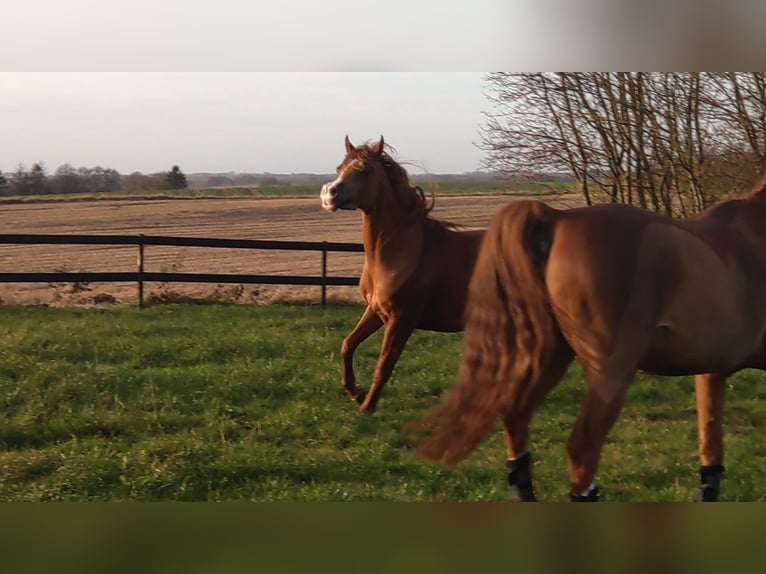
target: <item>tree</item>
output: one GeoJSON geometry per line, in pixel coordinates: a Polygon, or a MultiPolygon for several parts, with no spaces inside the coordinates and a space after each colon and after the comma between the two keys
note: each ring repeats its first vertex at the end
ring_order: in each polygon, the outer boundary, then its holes
{"type": "Polygon", "coordinates": [[[0,169],[0,194],[5,194],[6,191],[9,187],[8,181],[0,169]]]}
{"type": "Polygon", "coordinates": [[[56,192],[66,194],[79,193],[83,193],[87,191],[87,187],[85,182],[80,176],[75,168],[69,163],[60,165],[56,170],[53,177],[53,186],[56,192]]]}
{"type": "Polygon", "coordinates": [[[93,168],[80,167],[76,169],[70,164],[61,164],[54,173],[51,186],[56,193],[89,193],[118,191],[122,189],[122,179],[119,173],[114,169],[97,167],[93,168]]]}
{"type": "Polygon", "coordinates": [[[563,171],[573,175],[587,203],[606,201],[634,204],[667,214],[684,216],[701,211],[723,194],[736,192],[751,182],[760,165],[766,166],[766,76],[763,72],[716,74],[693,72],[657,73],[495,73],[487,75],[488,97],[494,108],[487,116],[481,144],[488,153],[486,165],[507,175],[540,171],[563,171]]]}
{"type": "Polygon", "coordinates": [[[52,192],[45,169],[43,162],[36,162],[28,172],[21,162],[12,177],[11,194],[20,195],[38,195],[52,192]]]}
{"type": "Polygon", "coordinates": [[[171,170],[172,171],[167,172],[167,182],[171,190],[172,189],[183,189],[187,188],[187,182],[185,174],[183,173],[177,165],[174,165],[171,170]]]}
{"type": "Polygon", "coordinates": [[[48,177],[43,162],[33,163],[29,176],[30,193],[34,195],[51,193],[51,190],[48,181],[48,177]]]}
{"type": "Polygon", "coordinates": [[[134,172],[128,175],[122,176],[121,180],[123,189],[128,192],[145,191],[152,189],[152,178],[140,172],[134,172]]]}

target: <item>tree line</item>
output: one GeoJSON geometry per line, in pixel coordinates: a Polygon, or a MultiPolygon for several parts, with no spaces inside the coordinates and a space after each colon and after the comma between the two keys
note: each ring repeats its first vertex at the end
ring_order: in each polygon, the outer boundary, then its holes
{"type": "Polygon", "coordinates": [[[83,194],[103,192],[130,192],[169,189],[183,189],[187,187],[186,176],[176,164],[168,171],[148,175],[137,172],[127,175],[121,175],[115,169],[98,167],[91,168],[85,167],[75,168],[69,164],[60,165],[52,174],[48,173],[43,162],[36,162],[28,169],[21,163],[14,172],[5,174],[0,171],[0,196],[19,196],[61,194],[83,194]]]}
{"type": "Polygon", "coordinates": [[[766,72],[670,72],[570,72],[564,73],[488,73],[486,96],[492,105],[482,129],[481,147],[487,152],[485,167],[507,174],[557,171],[572,174],[587,204],[613,202],[632,204],[673,216],[687,216],[701,211],[719,199],[743,192],[766,167],[766,72]]]}

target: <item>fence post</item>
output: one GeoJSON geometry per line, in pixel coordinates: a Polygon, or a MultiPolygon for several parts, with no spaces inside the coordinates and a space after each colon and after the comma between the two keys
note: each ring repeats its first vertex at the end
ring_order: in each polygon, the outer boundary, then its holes
{"type": "Polygon", "coordinates": [[[138,237],[138,258],[137,262],[138,274],[138,308],[141,309],[144,307],[144,284],[143,280],[144,266],[144,235],[140,234],[138,237]]]}
{"type": "Polygon", "coordinates": [[[323,240],[322,245],[322,283],[321,287],[322,291],[321,296],[321,307],[324,309],[326,306],[326,289],[327,267],[327,242],[323,240]]]}

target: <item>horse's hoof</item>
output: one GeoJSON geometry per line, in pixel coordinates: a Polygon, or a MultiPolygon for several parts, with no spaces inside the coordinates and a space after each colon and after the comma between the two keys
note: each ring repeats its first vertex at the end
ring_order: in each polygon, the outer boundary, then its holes
{"type": "Polygon", "coordinates": [[[371,401],[369,396],[363,396],[363,400],[359,404],[359,412],[370,415],[375,412],[375,404],[378,401],[371,401]]]}
{"type": "Polygon", "coordinates": [[[570,494],[570,501],[575,502],[598,502],[600,499],[600,490],[597,486],[593,486],[587,494],[576,495],[574,494],[570,494]]]}
{"type": "Polygon", "coordinates": [[[375,411],[375,406],[363,403],[362,403],[358,409],[360,413],[365,414],[373,414],[375,411]]]}
{"type": "Polygon", "coordinates": [[[354,387],[350,388],[345,388],[347,393],[353,402],[354,401],[358,406],[363,404],[367,394],[366,390],[363,388],[355,385],[354,387]]]}
{"type": "Polygon", "coordinates": [[[353,400],[359,405],[363,405],[367,395],[367,392],[362,387],[357,387],[350,393],[353,400]]]}

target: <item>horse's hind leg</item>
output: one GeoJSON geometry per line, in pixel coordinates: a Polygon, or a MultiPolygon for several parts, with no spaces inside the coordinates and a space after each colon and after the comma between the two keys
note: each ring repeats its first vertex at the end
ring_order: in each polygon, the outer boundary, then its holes
{"type": "Polygon", "coordinates": [[[698,422],[701,488],[701,501],[706,502],[714,502],[718,500],[719,488],[721,477],[724,470],[723,463],[723,434],[722,423],[726,376],[714,374],[704,374],[695,376],[695,388],[698,422]]]}
{"type": "Polygon", "coordinates": [[[598,501],[599,493],[593,482],[606,436],[618,418],[634,373],[619,377],[606,377],[601,373],[591,372],[587,374],[588,386],[580,414],[567,443],[568,470],[571,489],[570,500],[579,502],[598,501]]]}
{"type": "Polygon", "coordinates": [[[573,352],[567,343],[561,339],[551,362],[540,376],[529,384],[521,387],[512,411],[504,414],[505,440],[508,456],[506,463],[508,471],[508,483],[511,488],[515,487],[521,502],[532,502],[537,500],[534,488],[531,466],[531,457],[527,450],[528,432],[533,414],[548,394],[562,379],[573,359],[573,352]]]}
{"type": "Polygon", "coordinates": [[[342,363],[343,367],[342,374],[342,384],[347,392],[358,404],[362,403],[365,397],[365,391],[357,385],[353,368],[353,356],[355,351],[359,345],[377,331],[383,325],[382,321],[376,313],[372,310],[370,306],[367,306],[362,316],[354,328],[343,341],[341,348],[342,363]]]}

